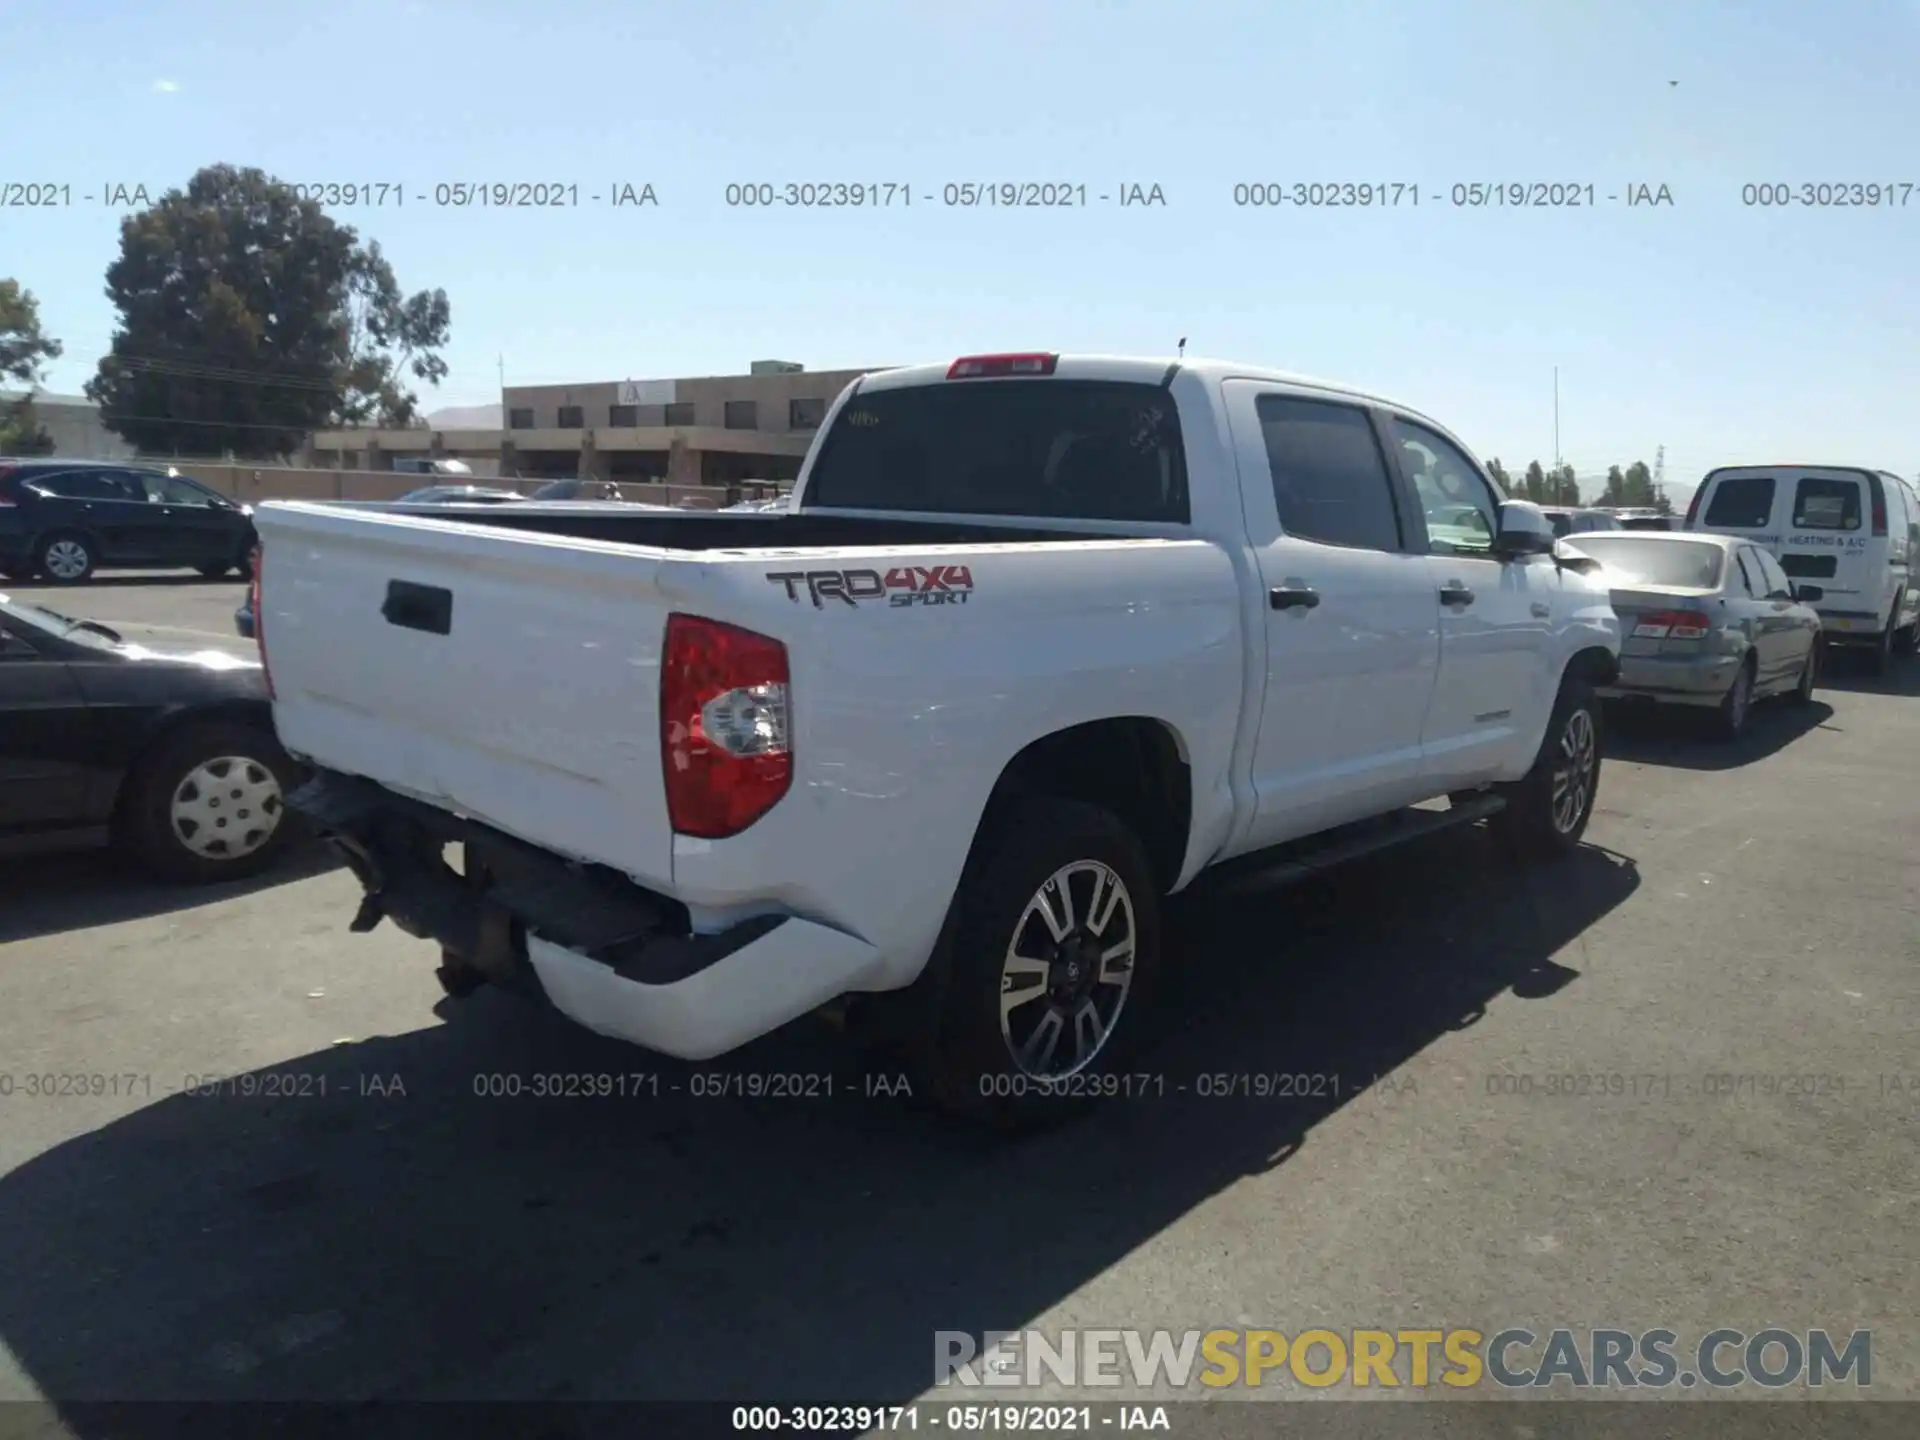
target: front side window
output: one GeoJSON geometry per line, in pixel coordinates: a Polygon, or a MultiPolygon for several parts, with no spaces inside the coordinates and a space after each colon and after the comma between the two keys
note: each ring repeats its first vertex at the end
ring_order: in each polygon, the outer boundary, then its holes
{"type": "MultiPolygon", "coordinates": [[[[1391,421],[1394,436],[1426,517],[1431,551],[1437,554],[1470,555],[1490,553],[1499,520],[1494,492],[1471,461],[1451,442],[1426,427],[1397,416],[1391,421]]],[[[1556,535],[1568,533],[1559,526],[1571,523],[1565,514],[1554,517],[1556,535]]]]}

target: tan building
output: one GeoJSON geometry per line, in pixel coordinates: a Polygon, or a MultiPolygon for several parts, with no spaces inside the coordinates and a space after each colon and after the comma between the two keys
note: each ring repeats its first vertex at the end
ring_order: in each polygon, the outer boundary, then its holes
{"type": "Polygon", "coordinates": [[[313,436],[308,463],[392,470],[395,458],[456,457],[506,478],[546,479],[577,476],[631,483],[732,485],[751,480],[792,481],[829,404],[858,376],[886,366],[812,373],[791,362],[759,361],[745,375],[505,387],[502,393],[502,431],[368,430],[322,432],[313,436]]]}

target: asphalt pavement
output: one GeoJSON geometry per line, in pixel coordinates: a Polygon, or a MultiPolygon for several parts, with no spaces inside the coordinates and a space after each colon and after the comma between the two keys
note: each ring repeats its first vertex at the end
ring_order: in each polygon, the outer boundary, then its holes
{"type": "MultiPolygon", "coordinates": [[[[313,851],[267,881],[194,894],[151,887],[105,856],[8,863],[0,876],[0,1133],[0,1399],[714,1398],[905,1403],[930,1386],[935,1332],[1074,1327],[1470,1328],[1872,1331],[1872,1394],[1920,1399],[1916,842],[1920,840],[1920,660],[1880,682],[1838,665],[1810,709],[1768,704],[1737,747],[1663,716],[1615,726],[1587,848],[1554,867],[1515,873],[1471,830],[1363,862],[1317,887],[1174,910],[1176,997],[1136,1095],[1060,1132],[1007,1141],[937,1121],[814,1019],[718,1062],[688,1067],[599,1039],[501,993],[445,1002],[429,948],[387,927],[349,935],[358,886],[313,851]],[[625,1096],[534,1098],[537,1076],[611,1076],[625,1096]],[[802,1099],[737,1094],[767,1075],[798,1076],[802,1099]],[[34,1075],[78,1078],[54,1095],[26,1093],[34,1075]]],[[[229,632],[240,584],[111,578],[76,592],[13,591],[91,617],[229,632]]]]}

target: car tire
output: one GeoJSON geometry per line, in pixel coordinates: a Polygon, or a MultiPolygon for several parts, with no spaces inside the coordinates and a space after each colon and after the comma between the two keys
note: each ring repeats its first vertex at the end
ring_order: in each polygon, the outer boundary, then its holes
{"type": "Polygon", "coordinates": [[[1035,798],[1011,802],[984,826],[956,898],[944,991],[928,1066],[934,1102],[947,1113],[1003,1130],[1024,1130],[1060,1122],[1082,1111],[1092,1096],[1109,1092],[1150,1026],[1161,948],[1161,896],[1145,851],[1131,829],[1104,809],[1069,800],[1035,798]]]}
{"type": "Polygon", "coordinates": [[[1890,673],[1895,653],[1896,633],[1889,623],[1877,637],[1874,646],[1867,654],[1867,663],[1870,674],[1876,677],[1884,677],[1890,673]]]}
{"type": "Polygon", "coordinates": [[[1895,635],[1894,653],[1901,656],[1910,656],[1920,651],[1920,623],[1916,623],[1901,628],[1895,635]]]}
{"type": "Polygon", "coordinates": [[[51,583],[61,585],[76,585],[85,583],[93,578],[98,557],[95,546],[89,538],[76,532],[55,532],[44,537],[36,548],[34,570],[51,583]]]}
{"type": "Polygon", "coordinates": [[[1596,804],[1604,739],[1603,712],[1590,683],[1570,674],[1563,679],[1539,753],[1530,772],[1520,781],[1494,787],[1507,804],[1487,822],[1496,841],[1513,860],[1526,863],[1548,860],[1571,853],[1579,846],[1596,804]]]}
{"type": "Polygon", "coordinates": [[[230,574],[236,567],[234,562],[207,562],[194,567],[200,575],[210,580],[218,580],[230,574]]]}
{"type": "Polygon", "coordinates": [[[1715,729],[1720,739],[1730,742],[1737,741],[1747,733],[1755,700],[1756,680],[1756,666],[1750,654],[1741,667],[1715,714],[1715,729]]]}
{"type": "Polygon", "coordinates": [[[1822,644],[1817,638],[1809,647],[1795,688],[1790,694],[1791,702],[1796,705],[1808,705],[1814,700],[1822,658],[1822,644]]]}
{"type": "Polygon", "coordinates": [[[133,858],[157,878],[174,883],[201,884],[254,875],[275,861],[288,844],[295,822],[285,807],[285,797],[297,784],[297,768],[268,730],[233,721],[213,720],[186,724],[162,737],[132,770],[124,787],[120,815],[120,838],[133,858]]]}

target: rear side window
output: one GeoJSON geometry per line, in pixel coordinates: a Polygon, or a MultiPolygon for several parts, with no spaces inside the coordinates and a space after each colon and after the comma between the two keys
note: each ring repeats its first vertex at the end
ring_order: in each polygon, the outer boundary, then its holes
{"type": "Polygon", "coordinates": [[[1725,478],[1718,481],[1701,522],[1704,526],[1743,529],[1766,527],[1771,521],[1776,483],[1771,476],[1751,477],[1725,478]]]}
{"type": "Polygon", "coordinates": [[[1289,536],[1335,545],[1385,551],[1399,550],[1401,542],[1390,474],[1368,415],[1355,407],[1267,394],[1256,401],[1281,526],[1289,536]]]}
{"type": "Polygon", "coordinates": [[[1850,531],[1860,529],[1862,522],[1861,481],[1810,477],[1801,479],[1797,485],[1792,523],[1795,528],[1850,531]]]}
{"type": "Polygon", "coordinates": [[[47,494],[61,498],[89,500],[145,500],[144,492],[136,495],[132,486],[115,473],[106,472],[71,471],[34,479],[30,483],[37,489],[47,494]]]}
{"type": "Polygon", "coordinates": [[[1190,515],[1184,445],[1175,401],[1165,388],[1145,383],[1059,379],[957,381],[857,394],[839,411],[821,447],[808,484],[805,506],[1018,517],[1189,523],[1190,515]]]}

